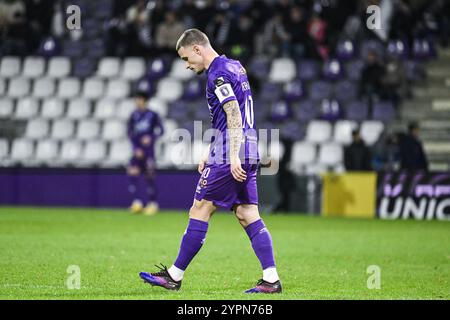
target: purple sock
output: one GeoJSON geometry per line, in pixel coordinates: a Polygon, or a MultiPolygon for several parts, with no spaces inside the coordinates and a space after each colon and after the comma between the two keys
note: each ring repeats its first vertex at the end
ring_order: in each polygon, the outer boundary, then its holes
{"type": "Polygon", "coordinates": [[[136,199],[137,199],[138,193],[138,178],[139,177],[130,175],[128,176],[129,180],[128,190],[131,196],[132,200],[132,201],[136,199]]]}
{"type": "Polygon", "coordinates": [[[202,246],[205,240],[206,235],[208,228],[208,223],[206,222],[194,219],[189,219],[189,223],[181,242],[179,253],[174,265],[181,270],[185,270],[191,261],[198,252],[202,246]]]}
{"type": "Polygon", "coordinates": [[[271,267],[275,267],[275,261],[274,256],[271,236],[262,219],[259,219],[246,227],[245,229],[251,241],[253,249],[261,264],[263,270],[271,267]]]}

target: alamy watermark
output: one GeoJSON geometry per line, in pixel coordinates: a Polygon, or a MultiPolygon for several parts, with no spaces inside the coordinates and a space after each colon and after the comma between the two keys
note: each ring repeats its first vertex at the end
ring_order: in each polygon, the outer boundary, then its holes
{"type": "Polygon", "coordinates": [[[381,270],[379,266],[377,265],[372,265],[368,266],[366,271],[369,276],[367,280],[367,288],[371,290],[374,289],[381,289],[381,270]]]}
{"type": "Polygon", "coordinates": [[[68,16],[66,20],[66,25],[67,29],[72,30],[80,30],[81,28],[81,10],[79,6],[75,5],[69,5],[66,9],[66,13],[68,16]]]}
{"type": "Polygon", "coordinates": [[[81,270],[79,266],[77,265],[69,265],[66,270],[66,271],[69,275],[66,280],[66,286],[69,290],[80,289],[81,287],[81,270]]]}
{"type": "Polygon", "coordinates": [[[371,15],[367,18],[366,25],[369,30],[380,30],[382,29],[381,18],[381,10],[379,6],[377,5],[371,5],[367,7],[366,12],[366,13],[371,15]]]}

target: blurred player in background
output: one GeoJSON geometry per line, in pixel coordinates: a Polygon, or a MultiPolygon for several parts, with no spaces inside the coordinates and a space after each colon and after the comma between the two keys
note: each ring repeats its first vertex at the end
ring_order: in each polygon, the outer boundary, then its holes
{"type": "Polygon", "coordinates": [[[127,127],[128,136],[132,145],[132,154],[127,171],[129,178],[129,185],[128,189],[132,197],[132,203],[129,210],[134,213],[139,213],[143,211],[145,215],[154,215],[158,210],[158,205],[156,201],[157,192],[155,182],[155,162],[154,147],[156,139],[162,135],[164,131],[159,115],[148,108],[148,101],[149,97],[147,93],[143,91],[138,91],[135,97],[136,109],[130,116],[127,127]],[[143,193],[139,186],[139,178],[142,174],[146,182],[146,189],[143,193]]]}
{"type": "Polygon", "coordinates": [[[169,270],[163,264],[159,272],[153,273],[141,272],[140,277],[146,282],[154,286],[160,286],[170,290],[179,290],[185,270],[204,243],[210,218],[219,206],[233,211],[250,239],[253,249],[261,264],[263,271],[263,276],[254,287],[246,291],[246,293],[279,293],[283,290],[276,269],[271,235],[260,216],[258,209],[258,197],[256,179],[259,159],[253,109],[253,100],[246,72],[239,61],[228,59],[225,55],[219,56],[211,46],[207,36],[197,29],[189,29],[183,33],[177,43],[176,49],[179,55],[186,63],[186,68],[198,74],[206,71],[208,79],[206,93],[213,128],[218,133],[211,145],[207,156],[199,163],[198,170],[201,176],[196,189],[194,202],[189,212],[189,223],[182,239],[178,257],[169,270]]]}

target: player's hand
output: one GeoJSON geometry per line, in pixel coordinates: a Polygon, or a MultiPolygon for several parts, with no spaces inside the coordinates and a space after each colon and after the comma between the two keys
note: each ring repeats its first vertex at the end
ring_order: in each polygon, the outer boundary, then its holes
{"type": "Polygon", "coordinates": [[[141,143],[146,146],[150,145],[151,141],[151,137],[148,135],[146,135],[141,138],[141,143]]]}
{"type": "Polygon", "coordinates": [[[201,175],[202,174],[204,169],[206,165],[206,161],[202,159],[199,163],[198,167],[198,171],[201,175]]]}
{"type": "Polygon", "coordinates": [[[242,169],[241,162],[239,158],[236,158],[231,161],[230,169],[233,177],[233,178],[239,182],[244,182],[247,178],[246,172],[242,169]]]}
{"type": "Polygon", "coordinates": [[[144,157],[144,153],[142,149],[136,149],[134,153],[136,158],[141,159],[144,157]]]}

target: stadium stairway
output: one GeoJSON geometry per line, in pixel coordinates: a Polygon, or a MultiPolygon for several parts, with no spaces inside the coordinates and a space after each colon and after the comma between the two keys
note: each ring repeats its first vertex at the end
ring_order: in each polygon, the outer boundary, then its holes
{"type": "Polygon", "coordinates": [[[439,48],[438,53],[438,58],[433,60],[425,65],[427,74],[425,82],[413,87],[413,98],[404,102],[401,106],[400,115],[400,119],[391,125],[391,130],[405,130],[405,123],[412,121],[417,121],[421,128],[421,137],[430,165],[430,170],[442,171],[446,171],[450,170],[450,48],[439,48]]]}

